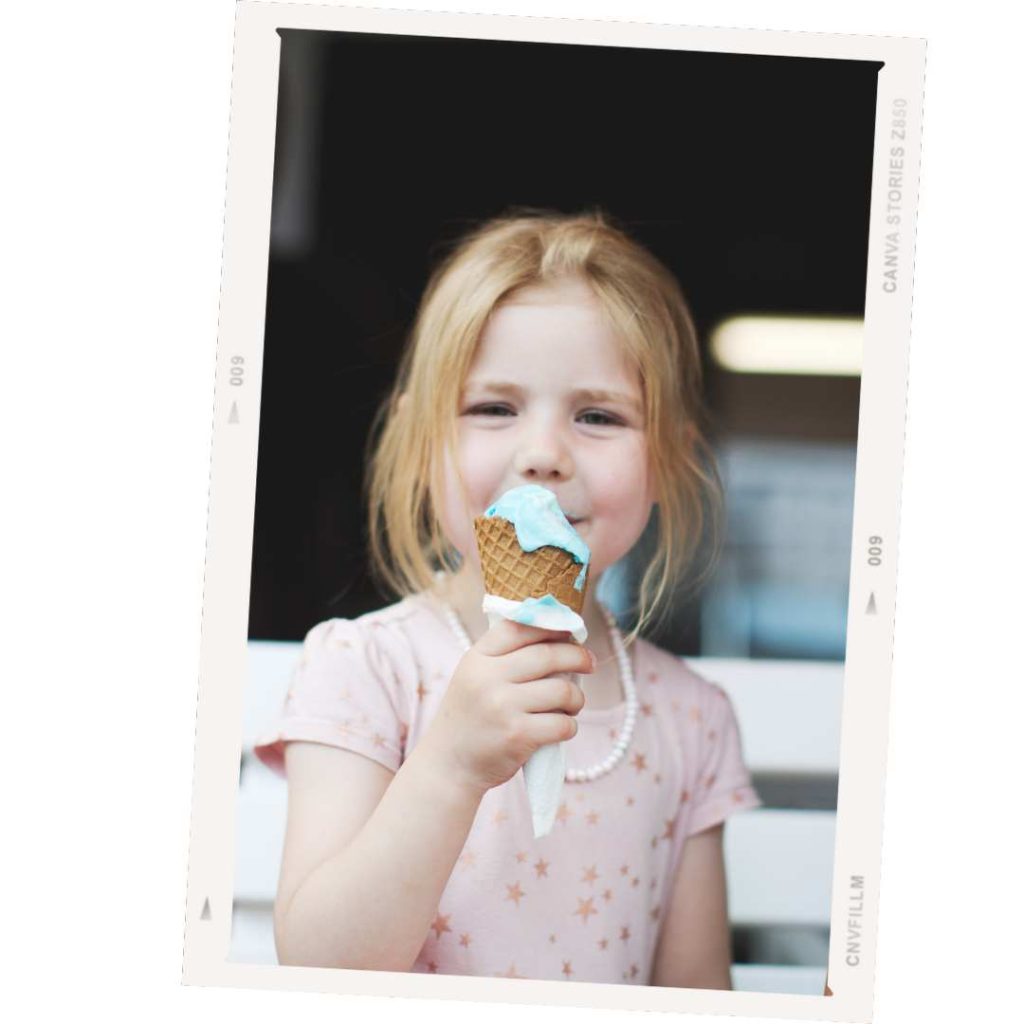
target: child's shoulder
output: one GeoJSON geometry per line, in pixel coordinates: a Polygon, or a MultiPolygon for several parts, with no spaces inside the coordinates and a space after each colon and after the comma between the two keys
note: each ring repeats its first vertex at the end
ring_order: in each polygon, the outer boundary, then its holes
{"type": "Polygon", "coordinates": [[[432,609],[428,600],[422,594],[413,594],[385,607],[367,612],[352,621],[361,628],[372,630],[405,630],[426,625],[433,625],[437,615],[432,609]]]}
{"type": "Polygon", "coordinates": [[[334,617],[322,620],[313,626],[308,632],[322,634],[338,628],[354,628],[361,631],[367,631],[372,629],[400,627],[404,624],[431,614],[428,603],[422,595],[414,594],[378,609],[374,609],[352,618],[334,617]]]}
{"type": "Polygon", "coordinates": [[[388,606],[367,612],[355,618],[332,618],[319,622],[307,632],[304,643],[308,649],[328,647],[344,649],[355,648],[384,655],[398,655],[409,652],[422,643],[434,641],[443,624],[427,600],[420,595],[411,595],[388,606]]]}

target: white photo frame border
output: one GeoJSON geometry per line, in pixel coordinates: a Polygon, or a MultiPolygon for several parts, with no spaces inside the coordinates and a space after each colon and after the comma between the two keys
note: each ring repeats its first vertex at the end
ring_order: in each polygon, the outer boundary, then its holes
{"type": "Polygon", "coordinates": [[[183,967],[184,984],[639,1010],[685,1011],[854,1022],[872,1019],[900,499],[903,465],[914,246],[918,192],[925,42],[914,38],[694,27],[636,22],[423,12],[241,1],[236,16],[206,558],[183,967]],[[229,961],[234,863],[234,814],[241,750],[266,290],[267,285],[281,29],[308,29],[879,61],[865,301],[864,348],[858,430],[828,974],[832,996],[818,996],[244,964],[229,961]]]}

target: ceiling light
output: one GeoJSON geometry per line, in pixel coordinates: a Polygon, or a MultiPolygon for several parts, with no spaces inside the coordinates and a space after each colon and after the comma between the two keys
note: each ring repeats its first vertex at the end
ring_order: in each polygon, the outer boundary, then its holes
{"type": "Polygon", "coordinates": [[[711,356],[722,368],[736,373],[797,375],[860,376],[862,364],[864,320],[858,317],[828,317],[772,315],[742,315],[728,318],[711,330],[710,345],[711,356]]]}

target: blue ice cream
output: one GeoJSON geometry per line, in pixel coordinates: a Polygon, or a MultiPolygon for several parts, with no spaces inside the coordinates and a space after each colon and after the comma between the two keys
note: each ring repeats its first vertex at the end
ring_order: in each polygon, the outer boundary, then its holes
{"type": "MultiPolygon", "coordinates": [[[[551,594],[547,594],[540,598],[530,597],[518,602],[519,607],[515,615],[515,621],[525,625],[541,625],[541,628],[554,628],[549,624],[553,621],[552,616],[565,611],[566,607],[551,594]]],[[[570,626],[566,626],[566,631],[570,631],[570,626]]],[[[570,615],[575,616],[570,608],[570,615]]]]}
{"type": "Polygon", "coordinates": [[[576,532],[562,511],[553,492],[538,485],[525,485],[509,490],[486,510],[487,517],[497,516],[512,523],[515,529],[518,541],[524,551],[531,552],[545,546],[552,546],[567,551],[581,567],[574,584],[576,590],[583,590],[590,559],[589,548],[576,532]]]}

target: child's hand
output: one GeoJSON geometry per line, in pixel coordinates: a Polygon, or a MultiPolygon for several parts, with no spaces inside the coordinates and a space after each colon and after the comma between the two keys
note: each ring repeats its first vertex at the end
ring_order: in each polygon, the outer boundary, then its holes
{"type": "Polygon", "coordinates": [[[575,716],[585,704],[581,687],[564,675],[570,673],[592,673],[596,662],[588,649],[568,640],[568,634],[503,621],[490,628],[459,662],[434,720],[422,742],[441,769],[482,796],[484,792],[509,780],[537,748],[573,738],[578,730],[575,716]]]}

